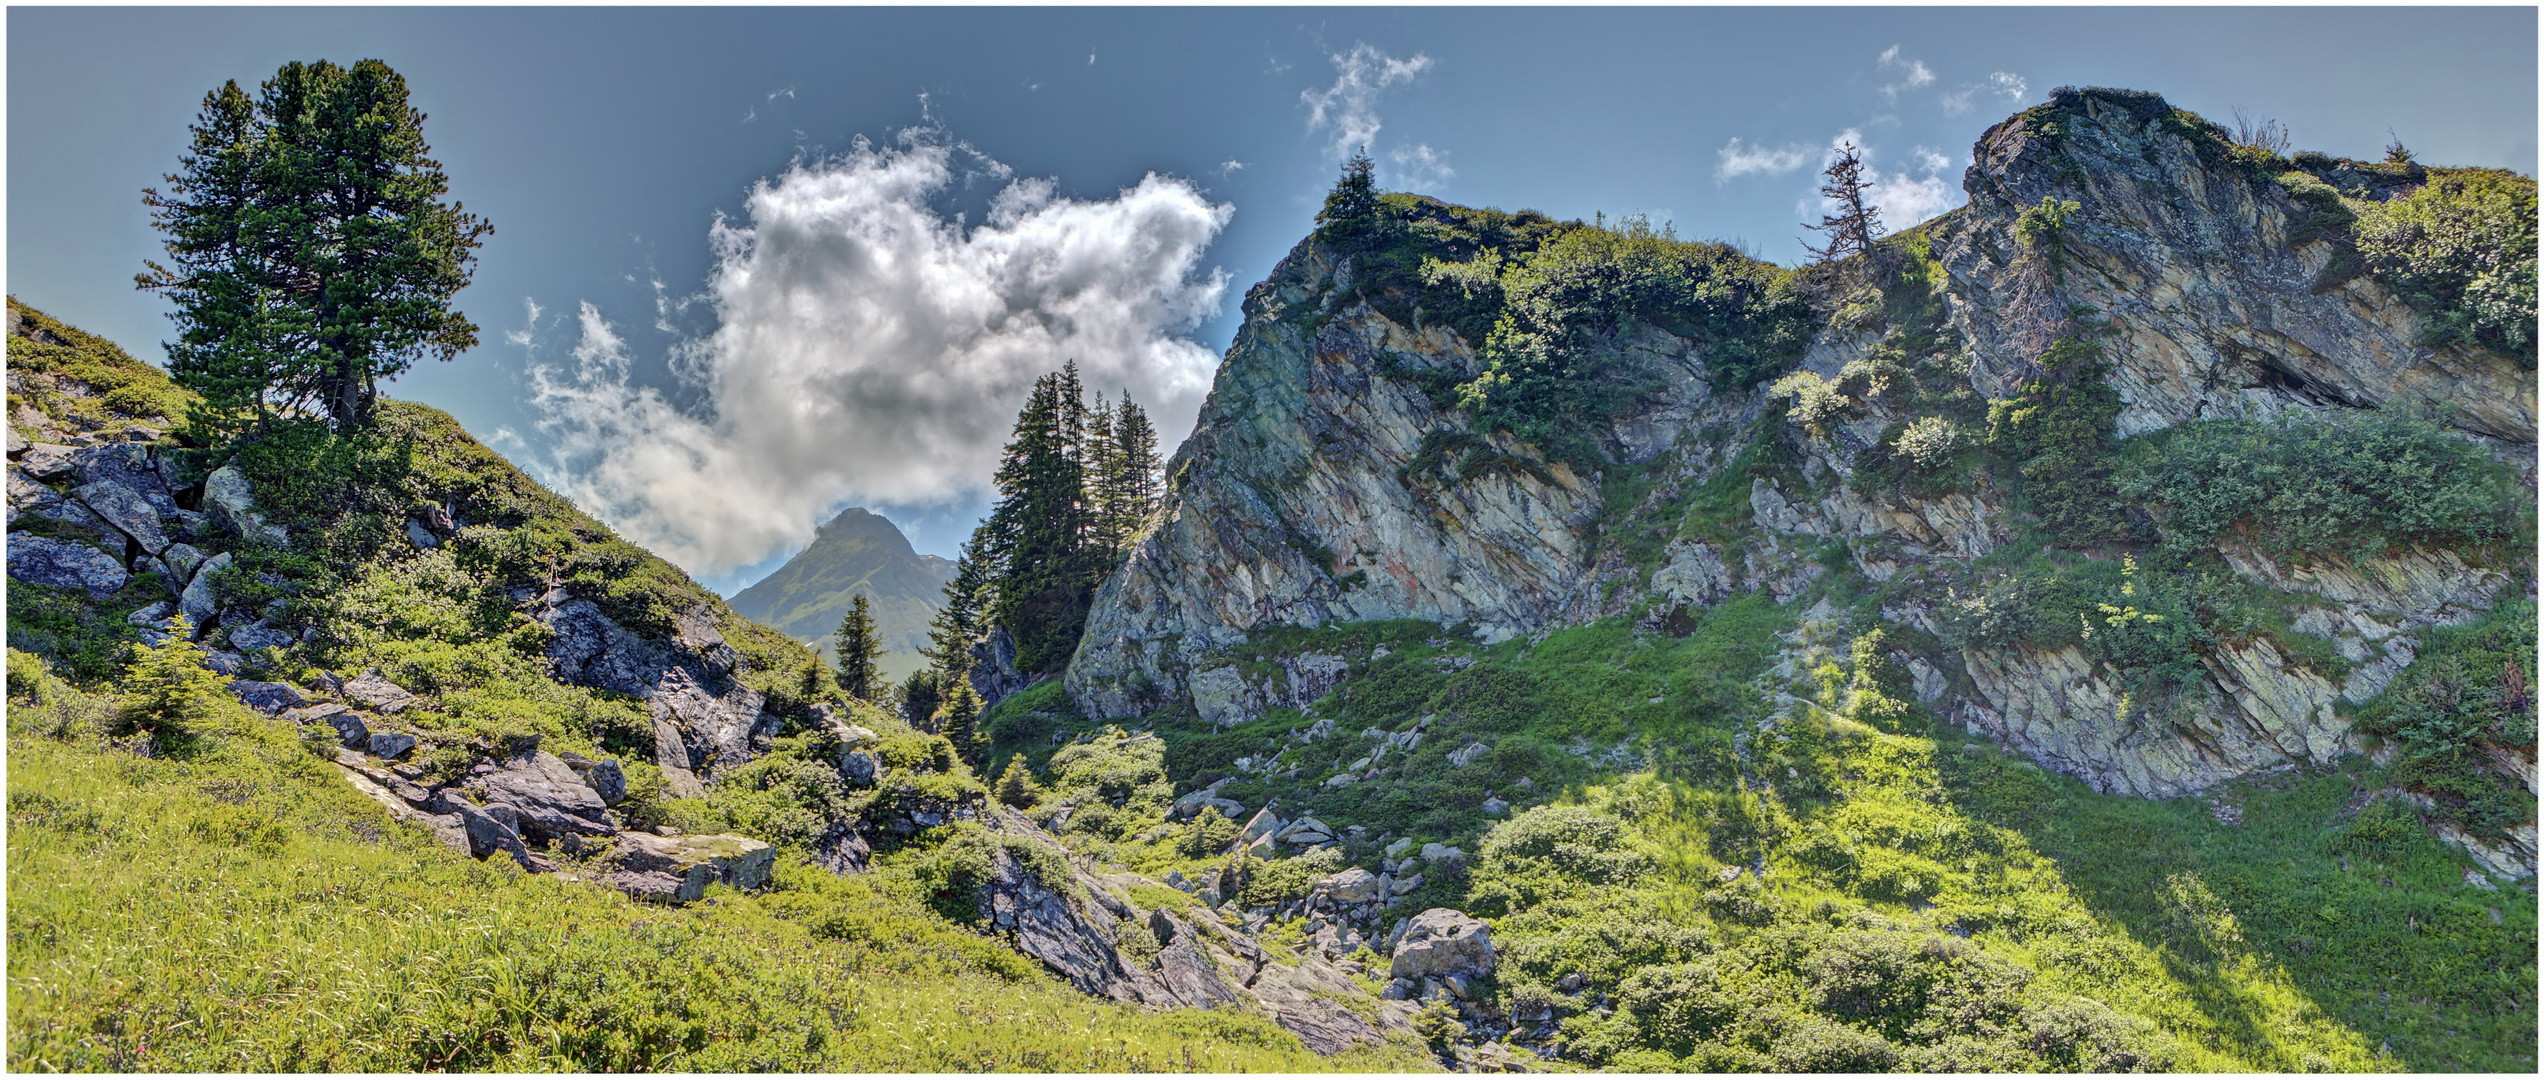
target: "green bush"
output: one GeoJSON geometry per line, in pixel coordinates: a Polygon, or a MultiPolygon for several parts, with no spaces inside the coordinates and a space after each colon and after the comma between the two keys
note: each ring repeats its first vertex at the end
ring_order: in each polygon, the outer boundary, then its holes
{"type": "Polygon", "coordinates": [[[2419,543],[2461,545],[2503,538],[2525,500],[2508,469],[2492,460],[2480,447],[2436,424],[2385,411],[2342,412],[2322,420],[2215,420],[2183,424],[2128,442],[2113,478],[2118,495],[2145,504],[2159,526],[2164,544],[2174,551],[2198,551],[2232,538],[2282,557],[2298,553],[2373,555],[2392,545],[2419,543]]]}
{"type": "Polygon", "coordinates": [[[2122,402],[2106,380],[2108,365],[2098,344],[2070,336],[2051,343],[2040,359],[2040,376],[2027,381],[2014,397],[1989,403],[1988,442],[2012,466],[2014,485],[2023,503],[2049,535],[2072,547],[2127,542],[2136,538],[2140,527],[2115,496],[2111,447],[2122,402]]]}
{"type": "Polygon", "coordinates": [[[2427,183],[2414,192],[2364,209],[2357,224],[2357,244],[2374,276],[2417,310],[2422,317],[2421,334],[2426,343],[2483,349],[2522,360],[2531,370],[2537,360],[2537,192],[2535,179],[2497,169],[2431,169],[2427,183]]]}
{"type": "Polygon", "coordinates": [[[2488,748],[2500,747],[2533,759],[2536,746],[2535,700],[2537,609],[2533,599],[2511,596],[2472,626],[2431,630],[2415,661],[2359,713],[2358,728],[2396,747],[2395,777],[2406,786],[2437,799],[2437,816],[2482,835],[2497,836],[2511,827],[2535,821],[2535,802],[2515,778],[2500,772],[2488,748]]]}

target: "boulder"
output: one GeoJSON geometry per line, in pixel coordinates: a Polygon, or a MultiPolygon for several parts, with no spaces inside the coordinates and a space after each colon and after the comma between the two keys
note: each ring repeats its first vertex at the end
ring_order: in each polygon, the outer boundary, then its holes
{"type": "Polygon", "coordinates": [[[1409,894],[1423,886],[1425,879],[1421,874],[1415,873],[1402,878],[1390,880],[1386,889],[1391,896],[1401,896],[1409,894]]]}
{"type": "Polygon", "coordinates": [[[154,448],[144,443],[124,442],[98,445],[79,449],[73,454],[73,470],[78,481],[84,485],[111,483],[125,488],[147,504],[154,519],[174,516],[179,509],[160,471],[160,459],[154,448]]]}
{"type": "Polygon", "coordinates": [[[437,548],[441,545],[441,540],[430,532],[419,522],[409,518],[405,526],[408,539],[418,548],[429,550],[437,548]]]}
{"type": "Polygon", "coordinates": [[[1496,960],[1486,924],[1454,909],[1432,908],[1412,918],[1395,945],[1389,974],[1396,979],[1438,978],[1453,975],[1476,977],[1490,975],[1496,960]]]}
{"type": "Polygon", "coordinates": [[[1383,854],[1391,859],[1400,857],[1413,846],[1413,839],[1409,837],[1403,837],[1392,842],[1383,849],[1383,854]]]}
{"type": "Polygon", "coordinates": [[[1427,864],[1451,867],[1463,865],[1466,857],[1461,848],[1435,843],[1425,843],[1420,852],[1420,858],[1427,864]]]}
{"type": "Polygon", "coordinates": [[[467,786],[490,805],[509,806],[517,816],[522,836],[535,840],[552,840],[574,835],[607,836],[619,831],[610,823],[603,798],[562,760],[546,751],[533,751],[507,760],[469,781],[467,786]]]}
{"type": "Polygon", "coordinates": [[[1203,788],[1194,790],[1176,799],[1172,805],[1171,814],[1174,820],[1185,820],[1194,816],[1216,799],[1217,792],[1229,782],[1228,778],[1223,778],[1203,788]]]}
{"type": "Polygon", "coordinates": [[[618,848],[611,858],[613,869],[598,880],[644,901],[679,904],[697,901],[709,884],[722,883],[738,889],[756,889],[766,884],[775,858],[775,849],[763,841],[732,835],[661,837],[633,831],[618,834],[618,848]]]}
{"type": "Polygon", "coordinates": [[[19,512],[48,508],[59,503],[64,497],[15,467],[7,469],[7,504],[12,517],[19,512]]]}
{"type": "Polygon", "coordinates": [[[1511,805],[1506,801],[1496,796],[1487,798],[1481,805],[1481,812],[1488,816],[1500,816],[1507,813],[1511,805]]]}
{"type": "Polygon", "coordinates": [[[238,653],[221,650],[210,650],[205,652],[200,662],[203,668],[225,676],[234,676],[246,668],[245,658],[238,653]]]}
{"type": "Polygon", "coordinates": [[[126,620],[130,625],[146,628],[163,628],[164,621],[176,611],[172,602],[160,601],[136,610],[127,615],[126,620]]]}
{"type": "Polygon", "coordinates": [[[879,780],[882,770],[881,762],[873,753],[862,750],[847,750],[838,755],[837,764],[843,780],[853,789],[862,789],[874,786],[879,780]]]}
{"type": "Polygon", "coordinates": [[[410,706],[416,700],[416,695],[388,680],[375,668],[367,671],[362,675],[342,683],[340,692],[343,696],[367,706],[383,714],[394,714],[410,706]]]}
{"type": "Polygon", "coordinates": [[[358,713],[345,710],[330,713],[320,718],[322,722],[333,728],[341,745],[356,749],[368,749],[374,745],[374,737],[358,713]]]}
{"type": "Polygon", "coordinates": [[[1385,894],[1387,881],[1363,868],[1351,868],[1326,877],[1315,886],[1316,892],[1342,904],[1357,904],[1376,899],[1385,894]]]}
{"type": "Polygon", "coordinates": [[[15,457],[31,447],[32,443],[12,425],[6,428],[6,454],[11,457],[15,457]]]}
{"type": "Polygon", "coordinates": [[[17,467],[33,478],[39,480],[52,480],[68,478],[73,471],[75,448],[57,444],[34,443],[16,457],[17,467]]]}
{"type": "Polygon", "coordinates": [[[234,648],[244,651],[288,647],[296,640],[291,633],[274,628],[266,619],[231,629],[226,638],[234,648]]]}
{"type": "Polygon", "coordinates": [[[411,751],[418,742],[413,734],[390,732],[375,732],[368,735],[368,750],[374,756],[385,759],[394,759],[411,751]]]}
{"type": "Polygon", "coordinates": [[[469,852],[473,858],[485,859],[497,852],[508,854],[525,870],[538,873],[548,866],[545,861],[534,856],[527,850],[516,827],[516,816],[509,806],[480,807],[444,792],[433,809],[457,815],[464,830],[469,852]]]}
{"type": "Polygon", "coordinates": [[[602,800],[605,805],[616,806],[626,798],[628,785],[627,778],[619,761],[613,758],[591,762],[586,766],[577,766],[576,770],[585,782],[602,800]]]}
{"type": "Polygon", "coordinates": [[[166,572],[166,579],[171,585],[173,591],[181,592],[185,585],[191,583],[206,558],[205,553],[191,545],[180,542],[170,544],[161,554],[160,558],[166,572]]]}
{"type": "MultiPolygon", "coordinates": [[[[235,680],[229,684],[229,689],[244,703],[270,715],[309,704],[307,697],[297,688],[287,683],[235,680]]],[[[327,714],[311,714],[307,719],[324,720],[327,714]]]]}
{"type": "Polygon", "coordinates": [[[251,487],[243,472],[233,463],[217,469],[205,479],[201,506],[216,524],[245,537],[262,537],[277,543],[288,542],[288,533],[280,527],[267,524],[257,509],[251,487]]]}
{"type": "Polygon", "coordinates": [[[198,630],[205,626],[218,610],[218,597],[214,579],[217,574],[230,568],[234,562],[232,554],[225,552],[211,557],[203,562],[192,579],[181,592],[178,603],[179,609],[198,630]]]}
{"type": "Polygon", "coordinates": [[[131,579],[119,560],[91,546],[13,531],[7,539],[7,572],[10,577],[36,584],[82,590],[93,600],[102,600],[122,589],[131,579]]]}

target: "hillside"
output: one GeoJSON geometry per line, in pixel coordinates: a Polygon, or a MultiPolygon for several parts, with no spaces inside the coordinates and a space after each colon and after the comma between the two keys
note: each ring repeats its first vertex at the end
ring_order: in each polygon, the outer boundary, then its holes
{"type": "Polygon", "coordinates": [[[850,507],[821,527],[810,545],[766,577],[730,597],[726,603],[740,616],[777,629],[829,658],[829,642],[857,594],[868,596],[881,637],[889,649],[879,665],[889,678],[902,679],[926,664],[919,652],[928,645],[927,627],[943,603],[942,589],[952,578],[955,564],[941,557],[918,554],[892,522],[861,508],[850,507]]]}
{"type": "Polygon", "coordinates": [[[2477,313],[2471,277],[2436,264],[2507,265],[2489,288],[2533,281],[2533,180],[2499,173],[2268,155],[2147,93],[2071,90],[1990,130],[1974,150],[1966,205],[1849,262],[1790,272],[1636,227],[1603,230],[1389,194],[1369,240],[1303,242],[1247,299],[1246,322],[1170,475],[1162,521],[1100,593],[1065,690],[1021,695],[991,718],[1001,748],[1023,753],[1105,721],[1164,733],[1170,775],[1241,813],[1312,819],[1339,842],[1328,860],[1420,883],[1414,900],[1485,916],[1507,957],[1492,995],[1462,1013],[1469,1025],[1569,1062],[1678,1069],[2531,1069],[2534,1032],[2534,343],[2531,299],[2477,313]]]}
{"type": "Polygon", "coordinates": [[[1271,946],[1156,881],[1071,862],[1051,836],[996,804],[946,741],[841,695],[805,647],[740,617],[685,576],[549,494],[434,409],[384,401],[377,429],[349,436],[289,425],[217,452],[172,435],[191,398],[152,366],[11,300],[9,311],[10,1064],[19,1069],[314,1071],[740,1069],[804,1071],[1422,1068],[1428,1060],[1347,968],[1271,946]],[[1218,1011],[1158,1013],[1154,1006],[1207,1003],[1218,1011]]]}

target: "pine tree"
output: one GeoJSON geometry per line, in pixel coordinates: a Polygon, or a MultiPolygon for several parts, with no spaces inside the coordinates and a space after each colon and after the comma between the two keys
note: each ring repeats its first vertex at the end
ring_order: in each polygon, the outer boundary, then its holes
{"type": "Polygon", "coordinates": [[[1866,201],[1862,162],[1858,148],[1849,142],[1839,147],[1839,156],[1823,173],[1829,182],[1822,187],[1822,195],[1838,204],[1839,214],[1825,215],[1821,224],[1804,227],[1825,233],[1827,237],[1824,247],[1812,247],[1806,243],[1805,249],[1822,261],[1834,261],[1855,254],[1872,252],[1882,230],[1877,207],[1866,201]]]}
{"type": "Polygon", "coordinates": [[[167,176],[167,194],[144,192],[174,268],[150,263],[136,283],[172,296],[180,339],[170,345],[172,376],[207,397],[214,426],[230,428],[292,410],[320,410],[339,431],[368,421],[379,381],[397,375],[419,358],[447,360],[476,344],[476,327],[449,306],[473,275],[474,251],[492,227],[444,198],[449,183],[422,137],[423,114],[410,106],[405,80],[383,62],[365,59],[346,69],[324,61],[285,64],[250,103],[233,82],[207,96],[180,172],[167,176]]]}
{"type": "Polygon", "coordinates": [[[225,678],[203,667],[204,650],[191,640],[192,627],[182,615],[173,619],[168,637],[157,644],[137,648],[121,682],[119,713],[126,724],[150,729],[157,744],[163,748],[214,732],[228,700],[225,678]]]}
{"type": "Polygon", "coordinates": [[[984,708],[983,701],[967,679],[956,679],[945,692],[937,713],[937,730],[953,744],[956,753],[967,763],[975,761],[982,744],[976,724],[984,708]]]}
{"type": "Polygon", "coordinates": [[[1156,435],[1143,410],[1125,395],[1114,414],[1110,434],[1111,444],[1102,481],[1106,520],[1103,528],[1112,562],[1116,566],[1143,534],[1148,517],[1155,511],[1158,492],[1156,435]]]}
{"type": "Polygon", "coordinates": [[[1088,552],[1091,524],[1087,510],[1084,441],[1085,408],[1073,364],[1037,381],[1019,418],[994,480],[1002,496],[984,524],[984,550],[994,552],[998,570],[989,611],[989,625],[1006,628],[1016,641],[1018,669],[1031,673],[1058,670],[1073,650],[1102,567],[1088,552]]]}
{"type": "Polygon", "coordinates": [[[1317,217],[1317,236],[1338,249],[1353,249],[1377,236],[1381,227],[1380,208],[1372,161],[1362,152],[1353,155],[1345,164],[1336,185],[1330,191],[1317,217]]]}
{"type": "Polygon", "coordinates": [[[1020,753],[1009,758],[995,783],[995,795],[1001,803],[1022,810],[1031,809],[1040,798],[1040,788],[1020,753]]]}
{"type": "Polygon", "coordinates": [[[899,706],[901,717],[915,728],[925,730],[941,702],[939,691],[939,673],[933,668],[922,668],[911,675],[901,686],[899,706]]]}
{"type": "Polygon", "coordinates": [[[851,610],[843,619],[833,638],[840,685],[850,696],[872,702],[885,686],[877,662],[883,651],[868,597],[861,593],[853,597],[851,610]]]}

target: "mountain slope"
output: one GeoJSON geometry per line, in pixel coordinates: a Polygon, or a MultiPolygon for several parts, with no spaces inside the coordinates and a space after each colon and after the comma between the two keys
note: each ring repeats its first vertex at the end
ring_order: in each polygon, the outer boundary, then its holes
{"type": "Polygon", "coordinates": [[[1195,433],[1171,462],[1163,521],[1100,592],[1065,690],[1003,704],[987,725],[1015,754],[1115,719],[1160,732],[1173,779],[1245,813],[1314,821],[1345,865],[1416,882],[1416,900],[1482,915],[1509,952],[1494,995],[1461,1014],[1475,1028],[1582,1064],[1671,1069],[2532,1068],[2536,756],[2533,720],[2535,385],[2532,326],[2504,307],[2483,339],[2449,329],[2474,316],[2394,251],[2397,220],[2452,220],[2451,240],[2532,279],[2533,217],[2467,211],[2488,190],[2533,203],[2531,179],[2254,152],[2151,93],[2073,89],[1988,131],[1973,152],[1968,206],[1890,240],[1879,256],[1772,277],[1690,244],[1387,196],[1380,240],[1342,245],[1311,237],[1256,288],[1195,433]],[[1783,352],[1778,288],[1809,298],[1804,342],[1783,352]],[[2074,1037],[2018,1046],[2024,1028],[2074,1037]]]}
{"type": "Polygon", "coordinates": [[[849,507],[819,529],[812,544],[767,576],[726,601],[741,616],[775,628],[828,657],[831,638],[858,593],[868,597],[887,654],[880,663],[887,677],[902,678],[925,664],[918,652],[928,645],[927,627],[943,603],[942,588],[952,579],[955,564],[938,556],[918,554],[894,524],[863,508],[849,507]]]}

